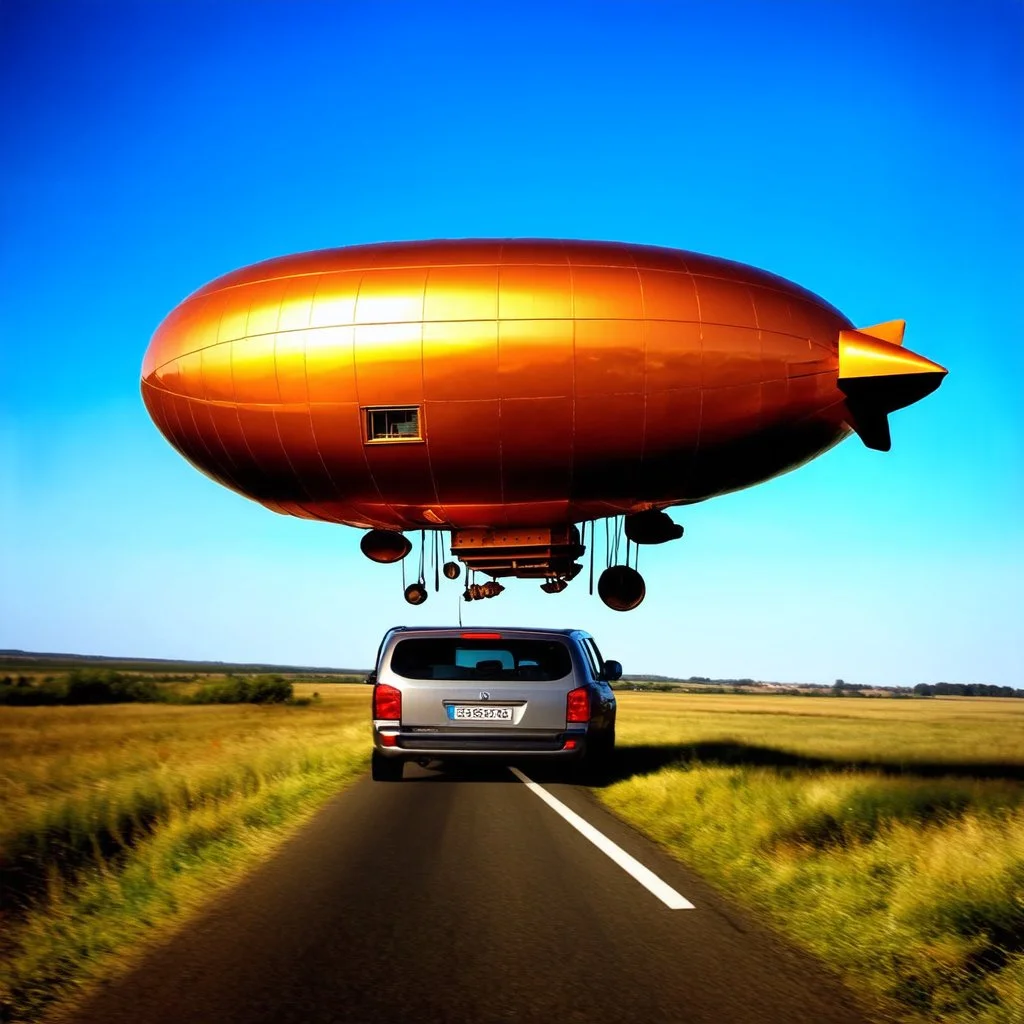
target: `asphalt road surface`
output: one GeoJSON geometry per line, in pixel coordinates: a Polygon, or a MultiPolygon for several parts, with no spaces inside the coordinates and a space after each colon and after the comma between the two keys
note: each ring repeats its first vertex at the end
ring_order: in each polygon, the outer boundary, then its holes
{"type": "Polygon", "coordinates": [[[78,1024],[314,1024],[380,1021],[467,1024],[494,1022],[685,1022],[689,1024],[864,1024],[850,996],[818,964],[755,923],[649,842],[600,808],[584,788],[544,781],[542,790],[591,825],[607,847],[610,841],[657,877],[647,888],[507,768],[447,774],[407,765],[403,784],[372,783],[367,777],[338,796],[282,851],[173,939],[151,952],[135,970],[101,990],[72,1019],[78,1024]]]}

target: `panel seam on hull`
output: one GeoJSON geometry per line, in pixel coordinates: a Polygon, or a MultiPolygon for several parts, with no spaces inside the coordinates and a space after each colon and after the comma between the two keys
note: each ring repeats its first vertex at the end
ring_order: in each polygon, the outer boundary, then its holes
{"type": "MultiPolygon", "coordinates": [[[[237,397],[232,409],[238,424],[239,434],[254,466],[260,465],[246,435],[239,413],[241,403],[237,402],[238,390],[234,375],[235,369],[234,339],[226,344],[230,344],[229,363],[232,386],[232,393],[237,397]]],[[[251,312],[251,300],[249,308],[251,312]]]]}
{"type": "MultiPolygon", "coordinates": [[[[423,318],[419,319],[392,319],[376,321],[360,320],[342,321],[332,324],[324,324],[249,333],[232,338],[220,339],[178,353],[173,359],[220,345],[260,338],[344,327],[372,327],[405,326],[416,324],[529,323],[559,323],[568,321],[594,323],[606,322],[640,324],[647,322],[686,325],[701,325],[722,327],[734,330],[757,331],[765,328],[714,320],[684,319],[678,317],[660,316],[626,317],[610,316],[516,316],[423,318]]],[[[805,341],[812,341],[806,333],[772,330],[771,334],[805,341]]],[[[819,341],[813,343],[823,347],[819,341]]]]}
{"type": "MultiPolygon", "coordinates": [[[[358,421],[357,425],[361,443],[365,426],[362,420],[362,412],[363,404],[359,395],[359,375],[356,363],[355,345],[356,335],[353,329],[351,343],[352,347],[353,385],[356,398],[358,421]]],[[[360,449],[369,479],[380,500],[381,505],[385,506],[391,514],[392,518],[398,518],[394,509],[385,499],[371,469],[365,444],[360,443],[360,449]]],[[[359,296],[365,276],[365,270],[361,275],[356,290],[352,309],[358,308],[359,296]]]]}
{"type": "Polygon", "coordinates": [[[430,427],[426,407],[426,394],[424,357],[424,342],[422,326],[424,321],[421,321],[419,345],[420,358],[419,362],[420,370],[420,405],[423,411],[423,428],[424,450],[431,487],[434,495],[434,503],[448,519],[444,505],[440,502],[440,498],[430,453],[429,434],[430,427]]]}
{"type": "MultiPolygon", "coordinates": [[[[215,437],[230,465],[233,471],[237,472],[239,468],[235,463],[227,449],[215,420],[211,414],[210,420],[214,433],[215,437]]],[[[240,485],[237,479],[230,473],[225,473],[222,466],[221,471],[232,483],[236,490],[244,493],[244,489],[240,485]]],[[[191,408],[191,401],[190,403],[190,414],[195,424],[195,415],[191,408]]],[[[199,401],[195,404],[208,405],[205,401],[199,401]]],[[[198,431],[198,426],[196,423],[196,428],[198,431]]]]}
{"type": "MultiPolygon", "coordinates": [[[[474,269],[494,267],[576,267],[594,269],[647,271],[735,283],[732,278],[690,270],[641,266],[634,263],[632,267],[616,264],[531,261],[527,263],[504,263],[487,261],[479,262],[402,264],[384,267],[364,266],[345,266],[322,268],[313,271],[264,277],[226,285],[205,292],[206,285],[187,296],[182,303],[211,297],[216,294],[259,285],[333,273],[358,273],[418,270],[445,269],[474,269]]],[[[815,293],[785,279],[780,279],[780,285],[761,281],[741,283],[790,298],[796,296],[821,307],[845,320],[840,311],[815,293]]],[[[722,258],[696,254],[704,258],[717,259],[722,258]]]]}
{"type": "MultiPolygon", "coordinates": [[[[717,327],[761,333],[764,328],[722,323],[715,321],[687,320],[651,317],[637,318],[589,317],[545,317],[541,318],[518,318],[417,321],[386,321],[378,323],[341,323],[325,328],[306,327],[288,331],[246,336],[192,348],[178,352],[153,368],[145,379],[149,379],[179,359],[223,345],[232,345],[237,342],[258,338],[323,329],[364,327],[407,326],[418,323],[442,324],[449,323],[560,323],[581,321],[586,322],[608,322],[637,324],[656,323],[717,327]]],[[[815,347],[827,351],[832,351],[822,344],[814,342],[805,335],[778,331],[770,331],[774,336],[809,342],[815,347]]]]}

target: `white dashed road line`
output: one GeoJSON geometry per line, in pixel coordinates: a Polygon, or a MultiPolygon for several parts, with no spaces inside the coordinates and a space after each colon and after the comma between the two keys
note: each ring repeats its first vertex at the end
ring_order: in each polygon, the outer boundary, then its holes
{"type": "Polygon", "coordinates": [[[521,770],[510,766],[510,771],[529,789],[627,873],[671,909],[694,909],[694,905],[647,868],[542,787],[528,778],[521,770]]]}

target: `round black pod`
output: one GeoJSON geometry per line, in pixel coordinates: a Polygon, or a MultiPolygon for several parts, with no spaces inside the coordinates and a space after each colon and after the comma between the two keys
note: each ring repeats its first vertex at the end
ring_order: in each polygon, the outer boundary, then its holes
{"type": "Polygon", "coordinates": [[[459,578],[461,571],[460,566],[455,562],[450,561],[445,563],[442,568],[442,572],[445,577],[450,580],[455,580],[459,578]]]}
{"type": "Polygon", "coordinates": [[[419,605],[423,603],[427,600],[428,594],[426,587],[418,583],[410,584],[405,590],[404,595],[406,601],[413,605],[419,605]]]}
{"type": "Polygon", "coordinates": [[[396,531],[382,530],[375,530],[368,531],[360,540],[360,549],[367,558],[379,563],[391,563],[399,561],[405,557],[411,549],[411,542],[402,534],[396,531]]]}
{"type": "Polygon", "coordinates": [[[624,530],[626,537],[634,543],[646,545],[660,544],[683,537],[684,527],[675,523],[665,512],[653,509],[625,516],[624,530]]]}
{"type": "Polygon", "coordinates": [[[635,570],[623,565],[608,567],[601,575],[598,581],[598,592],[601,599],[609,608],[618,611],[626,611],[634,609],[644,600],[646,589],[643,577],[635,570]]]}

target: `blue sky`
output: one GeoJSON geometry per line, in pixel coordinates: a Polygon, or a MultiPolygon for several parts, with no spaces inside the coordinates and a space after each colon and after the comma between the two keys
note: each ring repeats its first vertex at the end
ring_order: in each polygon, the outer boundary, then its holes
{"type": "Polygon", "coordinates": [[[358,552],[359,531],[278,517],[193,471],[156,432],[138,398],[139,365],[152,331],[174,304],[216,275],[270,256],[337,245],[429,237],[540,236],[612,239],[687,248],[752,263],[813,289],[860,325],[905,317],[908,345],[951,370],[938,393],[892,417],[893,452],[870,452],[853,438],[795,474],[673,514],[687,529],[683,541],[641,553],[649,597],[635,613],[611,613],[578,582],[557,597],[515,580],[498,600],[463,606],[464,622],[583,626],[630,671],[830,682],[977,681],[1024,686],[1024,401],[1021,297],[1024,293],[1024,8],[1017,2],[488,3],[446,4],[5,0],[0,9],[0,382],[0,648],[367,666],[388,625],[455,622],[458,588],[451,584],[415,610],[402,602],[399,568],[371,566],[358,552]]]}

